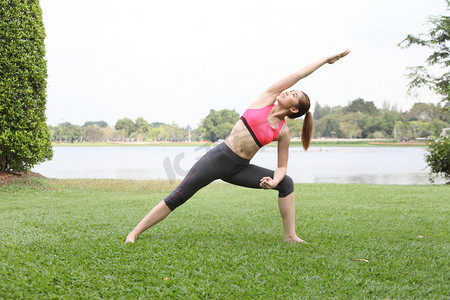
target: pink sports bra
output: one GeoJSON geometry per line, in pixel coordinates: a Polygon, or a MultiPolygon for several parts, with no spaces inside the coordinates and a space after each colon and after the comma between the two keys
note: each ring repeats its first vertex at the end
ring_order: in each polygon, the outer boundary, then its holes
{"type": "Polygon", "coordinates": [[[269,123],[267,119],[269,114],[274,105],[275,104],[258,109],[247,109],[241,117],[241,119],[249,131],[256,143],[260,148],[264,146],[277,139],[279,133],[282,127],[286,120],[281,121],[276,129],[272,128],[269,123]]]}

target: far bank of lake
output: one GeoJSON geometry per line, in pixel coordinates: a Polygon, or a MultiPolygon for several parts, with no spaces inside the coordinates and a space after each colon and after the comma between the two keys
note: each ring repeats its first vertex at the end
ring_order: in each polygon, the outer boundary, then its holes
{"type": "MultiPolygon", "coordinates": [[[[310,142],[312,147],[423,147],[427,144],[423,142],[398,142],[394,140],[364,139],[314,139],[310,142]]],[[[133,141],[131,142],[72,142],[74,143],[66,142],[54,142],[51,144],[55,147],[106,147],[123,146],[127,147],[131,146],[140,147],[161,147],[159,146],[167,147],[171,146],[178,147],[193,147],[214,146],[219,143],[207,142],[164,142],[166,141],[158,142],[141,142],[133,141]]],[[[302,147],[301,141],[292,140],[290,146],[293,147],[302,147]]],[[[266,147],[276,147],[278,143],[274,142],[267,145],[266,147]]]]}
{"type": "MultiPolygon", "coordinates": [[[[344,147],[320,147],[312,146],[306,153],[301,147],[291,146],[290,151],[288,174],[298,183],[314,183],[318,182],[335,183],[362,183],[407,185],[412,184],[430,184],[427,166],[424,160],[425,151],[423,147],[384,147],[380,146],[344,147]]],[[[52,161],[45,162],[32,170],[50,178],[100,178],[150,180],[152,179],[177,180],[184,178],[191,166],[214,145],[208,144],[202,144],[195,146],[182,146],[176,147],[166,146],[148,147],[138,146],[112,146],[54,147],[54,157],[52,161]]],[[[264,147],[253,159],[251,163],[275,170],[277,166],[277,147],[264,147]]],[[[444,183],[446,180],[437,180],[436,183],[444,183]]]]}

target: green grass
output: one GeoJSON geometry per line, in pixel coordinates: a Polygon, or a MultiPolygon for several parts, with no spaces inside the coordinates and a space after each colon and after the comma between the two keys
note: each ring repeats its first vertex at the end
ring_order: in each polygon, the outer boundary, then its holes
{"type": "Polygon", "coordinates": [[[27,184],[17,184],[0,187],[0,298],[33,298],[98,299],[102,298],[155,299],[159,298],[206,299],[448,299],[450,295],[449,249],[449,186],[403,186],[316,184],[296,184],[297,234],[308,241],[308,245],[283,242],[283,233],[275,191],[253,190],[216,182],[201,191],[162,222],[143,234],[135,244],[123,244],[125,236],[149,210],[175,187],[172,183],[157,181],[83,180],[33,180],[27,184]]]}

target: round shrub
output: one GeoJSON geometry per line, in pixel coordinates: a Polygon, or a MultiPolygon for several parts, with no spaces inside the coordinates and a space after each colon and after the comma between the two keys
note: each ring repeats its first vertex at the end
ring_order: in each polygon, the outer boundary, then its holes
{"type": "Polygon", "coordinates": [[[441,176],[447,179],[450,179],[450,137],[449,137],[443,135],[437,138],[432,137],[427,140],[427,145],[425,159],[427,163],[431,169],[431,175],[441,176]]]}

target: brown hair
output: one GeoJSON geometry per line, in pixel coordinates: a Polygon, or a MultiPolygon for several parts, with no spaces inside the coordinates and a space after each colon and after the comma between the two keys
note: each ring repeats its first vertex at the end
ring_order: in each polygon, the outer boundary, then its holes
{"type": "Polygon", "coordinates": [[[296,107],[299,111],[288,116],[291,120],[305,115],[302,128],[302,133],[301,138],[303,147],[305,151],[309,148],[310,142],[312,137],[313,125],[313,118],[311,112],[309,112],[310,104],[310,99],[306,93],[302,92],[304,96],[299,101],[296,107]]]}

